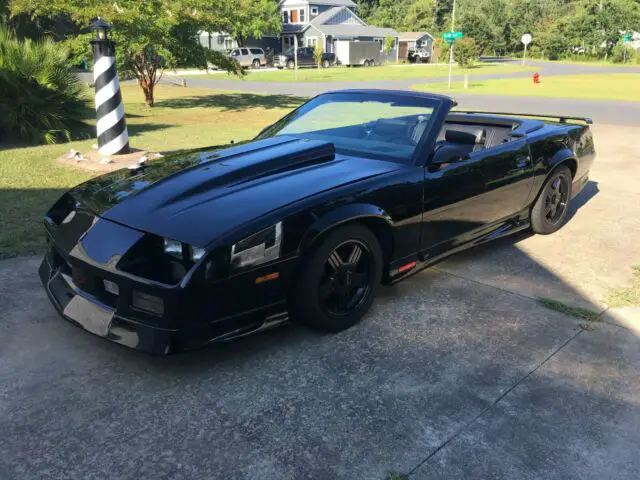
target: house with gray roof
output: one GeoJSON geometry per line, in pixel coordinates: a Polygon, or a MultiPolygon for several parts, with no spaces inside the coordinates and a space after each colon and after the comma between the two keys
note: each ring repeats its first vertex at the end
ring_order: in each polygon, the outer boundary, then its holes
{"type": "Polygon", "coordinates": [[[286,51],[294,46],[294,40],[297,36],[299,46],[315,47],[316,43],[321,43],[325,51],[331,53],[335,52],[335,42],[339,40],[366,41],[375,41],[379,42],[383,51],[387,35],[392,38],[394,46],[388,60],[397,60],[398,34],[395,30],[368,25],[356,15],[357,4],[350,0],[280,0],[279,5],[282,17],[282,30],[280,36],[280,51],[286,51]]]}

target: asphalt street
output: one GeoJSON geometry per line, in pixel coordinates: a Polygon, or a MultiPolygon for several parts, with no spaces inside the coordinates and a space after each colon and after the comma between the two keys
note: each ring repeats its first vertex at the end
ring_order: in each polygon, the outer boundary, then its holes
{"type": "MultiPolygon", "coordinates": [[[[597,123],[620,125],[640,125],[640,102],[607,101],[547,98],[455,94],[454,98],[459,102],[459,109],[466,109],[502,112],[580,116],[592,118],[597,123]]],[[[271,94],[285,94],[304,97],[309,97],[331,90],[358,88],[409,90],[414,84],[437,83],[445,81],[444,77],[432,77],[420,79],[344,82],[302,82],[298,83],[254,82],[247,80],[224,80],[213,78],[187,78],[188,86],[236,91],[271,94]]],[[[543,77],[562,75],[578,75],[614,73],[638,73],[640,78],[640,67],[617,67],[576,65],[529,61],[528,65],[537,69],[543,77]]],[[[512,72],[499,74],[479,75],[473,78],[477,80],[484,79],[531,77],[532,72],[512,72]]],[[[456,75],[455,80],[459,82],[463,78],[456,75]]]]}

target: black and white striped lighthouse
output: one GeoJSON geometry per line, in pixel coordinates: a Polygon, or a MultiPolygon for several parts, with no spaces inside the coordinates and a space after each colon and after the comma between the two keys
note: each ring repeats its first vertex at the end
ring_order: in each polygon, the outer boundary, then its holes
{"type": "Polygon", "coordinates": [[[91,41],[93,51],[94,63],[95,100],[97,120],[97,131],[99,152],[103,155],[129,154],[129,142],[119,82],[116,69],[115,42],[108,38],[108,31],[110,27],[105,21],[99,18],[91,24],[91,30],[96,33],[96,38],[91,41]]]}

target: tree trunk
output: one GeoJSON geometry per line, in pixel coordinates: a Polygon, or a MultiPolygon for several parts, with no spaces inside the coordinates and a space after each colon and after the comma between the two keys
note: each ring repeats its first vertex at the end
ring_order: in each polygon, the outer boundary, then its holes
{"type": "Polygon", "coordinates": [[[145,101],[148,107],[154,107],[154,83],[149,81],[146,79],[140,79],[140,85],[143,90],[145,101]]]}

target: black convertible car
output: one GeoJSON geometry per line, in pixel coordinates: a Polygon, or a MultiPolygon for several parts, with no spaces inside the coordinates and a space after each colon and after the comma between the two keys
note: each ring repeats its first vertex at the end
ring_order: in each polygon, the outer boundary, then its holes
{"type": "Polygon", "coordinates": [[[394,283],[457,251],[525,229],[548,235],[564,223],[571,199],[585,186],[595,154],[589,119],[536,118],[450,111],[457,103],[445,96],[406,92],[359,90],[320,94],[262,132],[253,141],[172,155],[139,168],[120,170],[91,180],[65,193],[45,216],[48,249],[39,273],[49,297],[64,318],[93,333],[123,345],[160,355],[232,339],[282,323],[290,318],[324,331],[336,332],[356,324],[369,309],[381,283],[394,283]]]}

